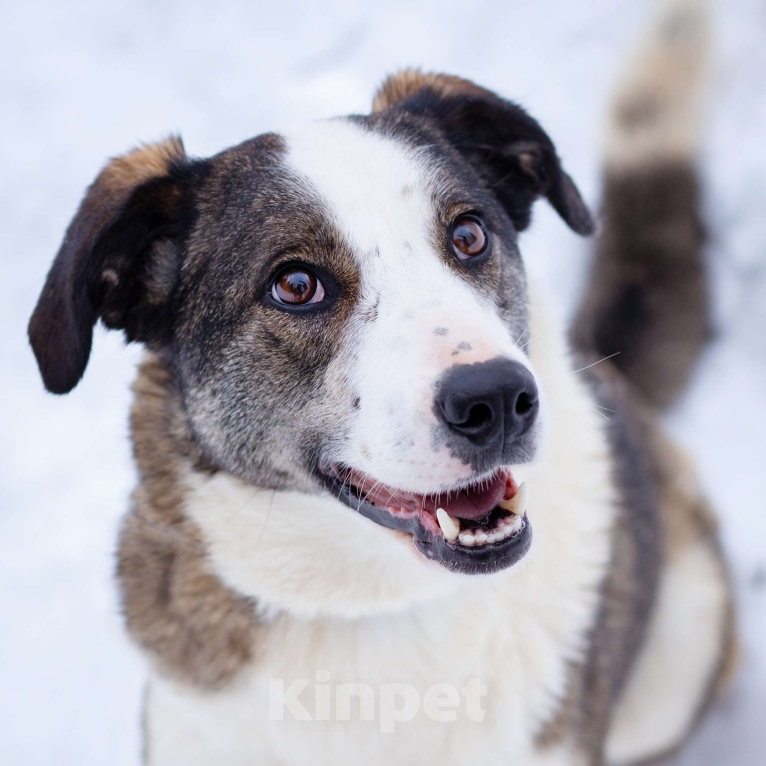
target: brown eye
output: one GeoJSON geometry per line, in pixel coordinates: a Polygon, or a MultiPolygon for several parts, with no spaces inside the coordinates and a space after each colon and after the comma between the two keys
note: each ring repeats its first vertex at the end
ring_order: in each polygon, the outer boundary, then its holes
{"type": "Polygon", "coordinates": [[[286,268],[277,277],[272,288],[272,297],[279,303],[287,305],[302,305],[319,302],[324,298],[325,293],[322,285],[314,274],[304,267],[295,266],[286,268]]]}
{"type": "Polygon", "coordinates": [[[461,260],[467,260],[482,254],[487,248],[487,235],[483,226],[477,219],[471,216],[461,216],[454,224],[452,230],[452,241],[457,257],[461,260]]]}

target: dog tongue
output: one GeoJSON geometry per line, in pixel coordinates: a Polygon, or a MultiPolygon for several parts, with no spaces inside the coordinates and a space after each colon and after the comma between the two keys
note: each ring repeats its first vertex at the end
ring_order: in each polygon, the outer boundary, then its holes
{"type": "Polygon", "coordinates": [[[509,480],[509,476],[504,473],[500,473],[485,485],[481,487],[471,487],[454,493],[450,492],[448,497],[444,495],[427,495],[422,498],[422,505],[425,510],[435,515],[437,508],[444,508],[451,517],[472,520],[482,519],[504,499],[509,480]]]}

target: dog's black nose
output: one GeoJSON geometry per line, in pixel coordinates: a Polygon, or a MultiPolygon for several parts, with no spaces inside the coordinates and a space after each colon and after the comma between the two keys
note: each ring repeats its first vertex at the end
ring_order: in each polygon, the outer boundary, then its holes
{"type": "Polygon", "coordinates": [[[436,412],[453,436],[452,443],[456,436],[467,448],[456,450],[468,459],[488,450],[500,459],[512,457],[514,445],[527,433],[535,421],[539,408],[537,387],[530,371],[521,363],[504,358],[497,358],[487,362],[457,366],[451,369],[439,384],[436,396],[436,412]]]}

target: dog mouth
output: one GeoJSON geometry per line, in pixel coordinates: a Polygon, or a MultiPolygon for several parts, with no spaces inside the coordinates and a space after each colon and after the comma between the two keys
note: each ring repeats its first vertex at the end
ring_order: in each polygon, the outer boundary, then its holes
{"type": "Polygon", "coordinates": [[[526,554],[531,543],[531,527],[526,512],[528,492],[526,483],[516,484],[510,470],[504,468],[470,483],[458,485],[438,493],[420,494],[401,490],[384,484],[355,469],[341,466],[333,466],[322,474],[331,491],[345,504],[382,526],[412,535],[417,549],[426,557],[452,570],[468,574],[490,573],[512,566],[526,554]]]}

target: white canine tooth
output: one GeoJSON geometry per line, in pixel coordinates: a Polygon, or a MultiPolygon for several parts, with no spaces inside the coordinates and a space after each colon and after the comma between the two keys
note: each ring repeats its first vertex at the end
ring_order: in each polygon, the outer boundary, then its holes
{"type": "Polygon", "coordinates": [[[528,495],[528,486],[526,482],[522,482],[519,486],[517,492],[514,497],[508,500],[504,500],[499,503],[499,507],[517,516],[522,516],[526,510],[528,495]]]}
{"type": "Polygon", "coordinates": [[[465,532],[467,533],[461,533],[459,537],[459,542],[463,545],[469,547],[473,546],[475,543],[475,539],[473,534],[465,532]]]}
{"type": "Polygon", "coordinates": [[[457,540],[460,532],[460,521],[451,517],[443,508],[438,508],[436,512],[437,520],[446,539],[452,541],[457,540]]]}

